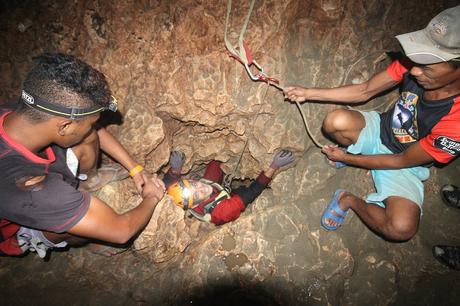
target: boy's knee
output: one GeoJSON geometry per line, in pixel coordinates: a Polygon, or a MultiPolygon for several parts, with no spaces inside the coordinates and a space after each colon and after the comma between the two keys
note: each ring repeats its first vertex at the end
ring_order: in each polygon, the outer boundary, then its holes
{"type": "Polygon", "coordinates": [[[418,220],[412,220],[409,218],[393,218],[388,225],[388,238],[392,239],[396,241],[405,241],[409,240],[417,233],[418,229],[418,220]]]}
{"type": "Polygon", "coordinates": [[[348,110],[341,109],[337,109],[328,113],[325,118],[324,118],[322,127],[325,132],[330,133],[343,130],[348,128],[349,123],[349,117],[348,110]]]}

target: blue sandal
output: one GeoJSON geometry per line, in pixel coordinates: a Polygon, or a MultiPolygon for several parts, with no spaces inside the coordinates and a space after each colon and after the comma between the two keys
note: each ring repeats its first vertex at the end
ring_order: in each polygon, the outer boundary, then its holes
{"type": "Polygon", "coordinates": [[[329,203],[324,212],[321,218],[321,224],[326,230],[333,231],[338,229],[342,225],[345,218],[348,212],[348,209],[344,211],[340,208],[338,200],[340,195],[346,190],[340,189],[336,190],[332,199],[329,203]],[[329,219],[339,223],[337,226],[332,226],[327,224],[325,221],[329,219]]]}
{"type": "Polygon", "coordinates": [[[326,157],[326,160],[329,165],[337,169],[339,169],[347,166],[347,164],[342,162],[336,161],[334,161],[326,157]]]}

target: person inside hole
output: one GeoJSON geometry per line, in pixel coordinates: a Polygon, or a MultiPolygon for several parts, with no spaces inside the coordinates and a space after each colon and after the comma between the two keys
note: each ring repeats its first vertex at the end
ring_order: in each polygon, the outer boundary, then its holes
{"type": "Polygon", "coordinates": [[[276,171],[281,168],[293,163],[295,158],[292,152],[288,150],[282,150],[274,155],[272,162],[266,170],[261,172],[257,178],[248,187],[243,186],[231,191],[221,185],[225,175],[221,168],[221,162],[213,159],[207,166],[202,179],[183,179],[181,173],[186,158],[184,153],[179,151],[172,151],[169,163],[170,167],[163,179],[169,195],[175,204],[187,211],[188,214],[202,221],[208,222],[219,225],[236,220],[249,204],[255,200],[269,184],[276,171]]]}

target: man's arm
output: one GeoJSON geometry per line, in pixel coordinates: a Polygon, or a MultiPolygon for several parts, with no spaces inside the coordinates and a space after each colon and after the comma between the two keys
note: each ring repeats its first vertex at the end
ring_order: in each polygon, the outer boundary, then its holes
{"type": "Polygon", "coordinates": [[[280,168],[290,164],[294,162],[295,158],[292,152],[288,150],[284,149],[276,153],[271,164],[265,171],[261,172],[257,178],[248,188],[241,187],[233,192],[238,195],[239,195],[243,202],[246,207],[257,198],[268,185],[276,170],[280,168]]]}
{"type": "Polygon", "coordinates": [[[117,139],[104,128],[99,128],[97,132],[99,138],[100,146],[101,150],[102,150],[113,158],[127,169],[129,170],[133,168],[137,165],[136,161],[131,157],[127,151],[117,139]]]}
{"type": "Polygon", "coordinates": [[[151,217],[156,206],[164,194],[164,186],[158,178],[155,177],[147,179],[142,192],[143,201],[135,208],[122,214],[118,214],[104,202],[95,197],[91,196],[90,206],[84,217],[74,226],[68,230],[69,233],[78,236],[100,240],[113,243],[123,244],[145,227],[151,217]],[[159,189],[158,185],[162,185],[159,189]]]}
{"type": "MultiPolygon", "coordinates": [[[[118,140],[104,128],[99,128],[97,132],[99,139],[100,147],[102,151],[109,155],[122,165],[128,170],[135,168],[138,164],[136,162],[118,140]]],[[[147,175],[145,171],[141,171],[133,177],[136,187],[139,193],[140,193],[145,180],[147,175]]]]}
{"type": "Polygon", "coordinates": [[[306,88],[299,86],[289,86],[284,89],[284,93],[286,98],[292,101],[302,102],[306,101],[320,101],[333,102],[343,104],[354,104],[364,102],[399,83],[400,82],[396,81],[385,70],[378,73],[364,83],[333,88],[306,88]]]}
{"type": "Polygon", "coordinates": [[[365,155],[356,155],[347,153],[337,147],[325,146],[322,150],[331,160],[343,162],[347,164],[367,169],[400,169],[423,165],[433,162],[434,158],[423,149],[417,141],[409,147],[403,152],[396,154],[365,155]]]}
{"type": "Polygon", "coordinates": [[[256,199],[268,185],[270,182],[275,170],[269,167],[266,172],[261,172],[255,181],[252,182],[249,187],[242,186],[234,190],[234,194],[240,197],[245,207],[246,207],[256,199]]]}

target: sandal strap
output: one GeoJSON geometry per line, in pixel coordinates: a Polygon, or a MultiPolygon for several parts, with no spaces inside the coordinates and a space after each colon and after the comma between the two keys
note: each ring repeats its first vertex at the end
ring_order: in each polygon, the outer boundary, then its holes
{"type": "Polygon", "coordinates": [[[335,215],[332,213],[328,214],[330,215],[325,214],[323,218],[324,220],[328,220],[327,219],[335,221],[339,223],[343,223],[344,219],[344,216],[340,216],[340,217],[335,215]]]}

